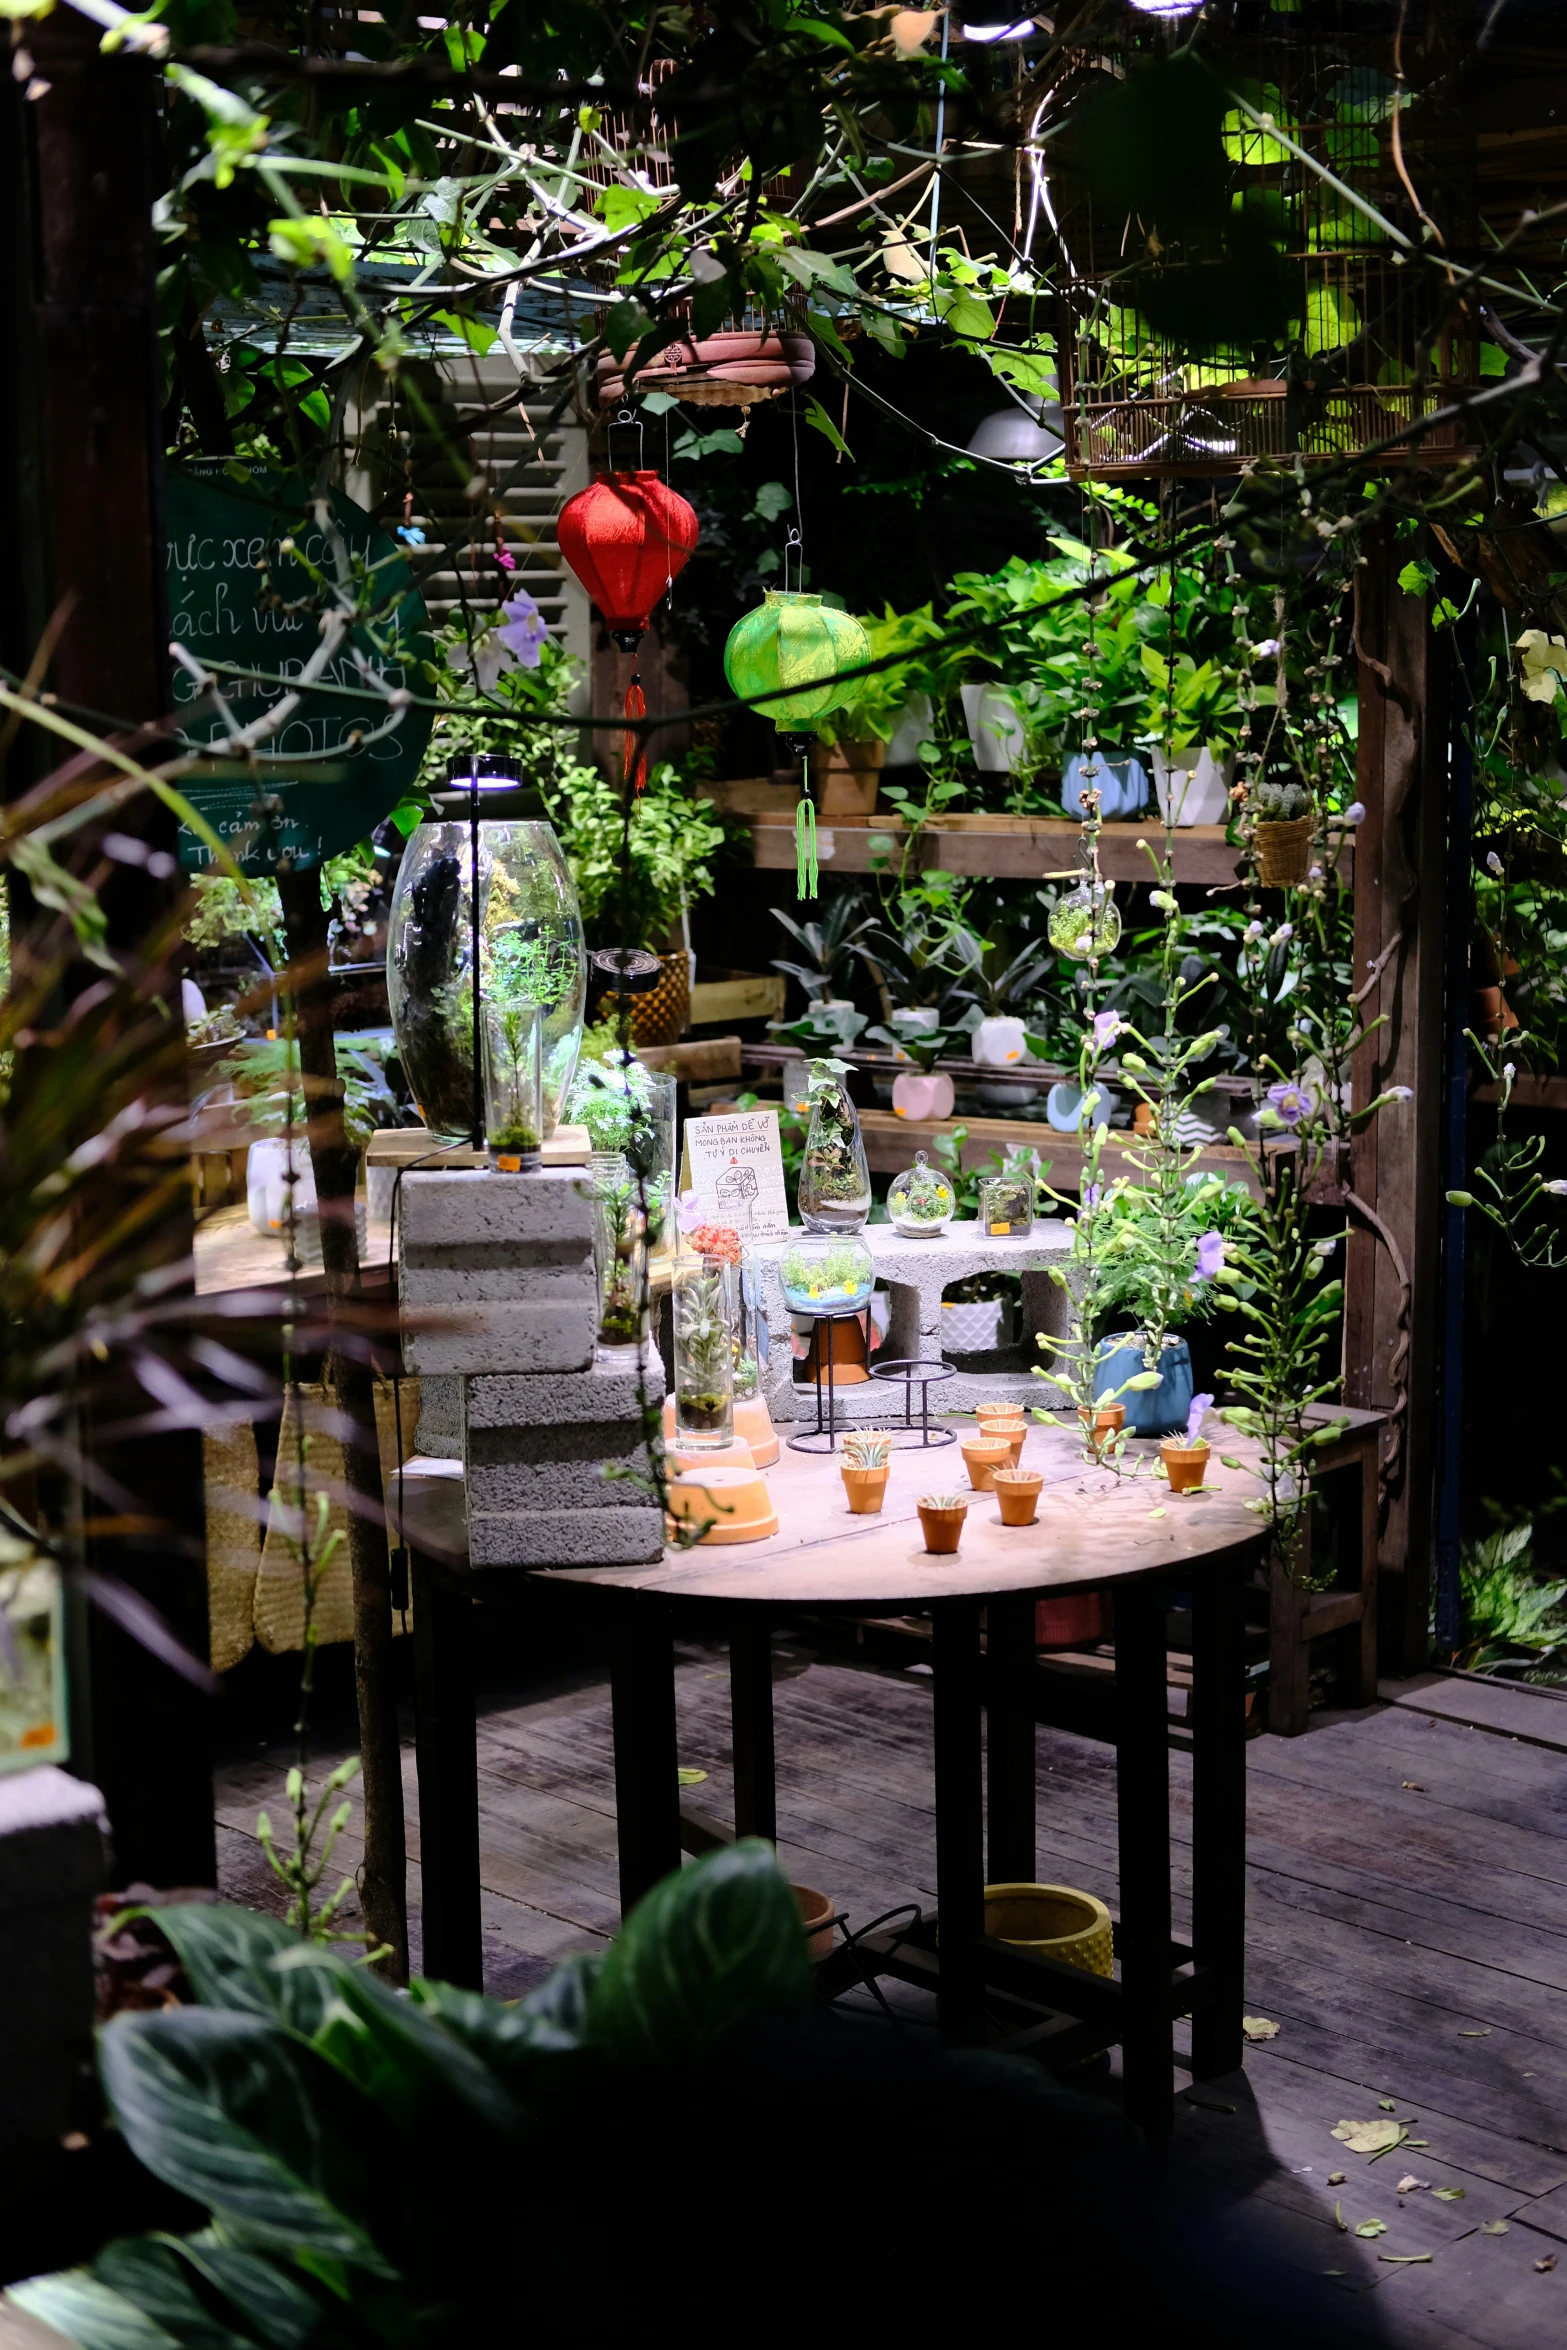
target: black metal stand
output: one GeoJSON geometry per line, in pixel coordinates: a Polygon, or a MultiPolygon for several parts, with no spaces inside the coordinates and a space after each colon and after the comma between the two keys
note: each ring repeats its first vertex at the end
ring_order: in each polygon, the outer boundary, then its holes
{"type": "Polygon", "coordinates": [[[813,1314],[813,1343],[816,1353],[816,1422],[814,1428],[786,1439],[789,1448],[812,1454],[832,1455],[837,1449],[838,1427],[836,1418],[835,1367],[835,1350],[830,1338],[827,1345],[826,1418],[823,1413],[822,1349],[820,1330],[822,1323],[831,1325],[857,1317],[863,1307],[813,1314]]]}
{"type": "Polygon", "coordinates": [[[932,1430],[930,1423],[929,1387],[955,1377],[955,1367],[944,1362],[905,1358],[871,1366],[869,1376],[873,1381],[888,1382],[901,1378],[905,1386],[904,1422],[901,1429],[894,1429],[895,1449],[934,1449],[954,1444],[957,1432],[949,1427],[932,1430]],[[912,1390],[917,1383],[921,1390],[921,1412],[916,1426],[912,1405],[912,1390]]]}

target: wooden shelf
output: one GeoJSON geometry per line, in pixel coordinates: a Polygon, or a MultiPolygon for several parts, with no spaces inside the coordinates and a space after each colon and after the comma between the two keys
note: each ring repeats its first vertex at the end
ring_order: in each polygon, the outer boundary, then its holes
{"type": "MultiPolygon", "coordinates": [[[[869,1164],[874,1172],[895,1174],[909,1167],[918,1148],[934,1156],[937,1140],[963,1126],[967,1131],[961,1157],[966,1168],[985,1167],[993,1150],[1005,1154],[1012,1146],[1034,1149],[1051,1164],[1046,1180],[1060,1190],[1075,1191],[1081,1179],[1083,1145],[1077,1136],[1063,1134],[1042,1121],[981,1117],[940,1120],[918,1120],[875,1108],[858,1113],[869,1164]]],[[[1245,1153],[1233,1146],[1216,1144],[1200,1151],[1193,1166],[1244,1181],[1256,1197],[1258,1192],[1245,1153]]],[[[1128,1132],[1112,1129],[1104,1145],[1100,1166],[1108,1180],[1122,1174],[1135,1177],[1137,1169],[1126,1157],[1127,1147],[1138,1139],[1128,1132]]]]}
{"type": "MultiPolygon", "coordinates": [[[[918,850],[921,869],[972,877],[1031,878],[1075,868],[1083,828],[1074,822],[1030,816],[971,814],[936,818],[923,829],[918,850]]],[[[1173,837],[1176,881],[1216,887],[1234,884],[1240,877],[1239,852],[1226,842],[1222,826],[1191,826],[1177,829],[1173,837]]],[[[897,843],[903,829],[900,817],[823,821],[818,828],[818,860],[828,871],[859,874],[872,870],[872,838],[897,843]]],[[[1113,881],[1151,883],[1157,878],[1146,848],[1162,853],[1163,834],[1156,813],[1150,823],[1110,823],[1100,834],[1100,871],[1113,881]]],[[[793,813],[751,817],[754,863],[761,870],[794,870],[796,855],[793,813]]],[[[1353,839],[1346,841],[1337,867],[1345,887],[1353,884],[1353,839]]]]}

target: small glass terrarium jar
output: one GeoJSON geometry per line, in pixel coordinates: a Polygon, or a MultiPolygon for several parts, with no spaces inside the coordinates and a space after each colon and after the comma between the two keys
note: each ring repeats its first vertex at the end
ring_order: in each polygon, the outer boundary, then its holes
{"type": "Polygon", "coordinates": [[[589,1131],[592,1164],[614,1156],[642,1176],[649,1253],[656,1253],[668,1244],[672,1204],[676,1084],[673,1075],[651,1071],[633,1057],[613,1048],[603,1059],[586,1062],[578,1070],[566,1115],[589,1131]]]}
{"type": "Polygon", "coordinates": [[[675,1442],[680,1449],[718,1449],[733,1441],[734,1355],[727,1286],[731,1265],[725,1259],[683,1254],[676,1260],[673,1277],[673,1324],[675,1368],[675,1442]]]}
{"type": "Polygon", "coordinates": [[[493,1171],[512,1173],[531,1170],[539,1165],[543,1130],[542,1025],[539,1007],[531,1002],[484,1006],[485,1122],[488,1163],[493,1171]]]}
{"type": "Polygon", "coordinates": [[[596,1153],[592,1176],[598,1297],[598,1343],[604,1347],[636,1347],[642,1342],[647,1318],[646,1227],[635,1178],[623,1157],[596,1153]]]}
{"type": "Polygon", "coordinates": [[[872,1198],[868,1165],[855,1109],[841,1080],[848,1074],[846,1063],[824,1058],[810,1063],[811,1113],[798,1187],[798,1204],[802,1223],[810,1232],[855,1233],[865,1228],[872,1198]]]}
{"type": "Polygon", "coordinates": [[[936,1236],[945,1230],[956,1210],[956,1198],[953,1186],[944,1174],[929,1165],[925,1150],[917,1151],[914,1165],[890,1184],[887,1206],[890,1220],[900,1235],[907,1237],[936,1236]]]}
{"type": "Polygon", "coordinates": [[[806,1234],[791,1237],[784,1246],[780,1269],[784,1298],[792,1314],[827,1316],[862,1310],[870,1306],[875,1284],[874,1260],[866,1243],[853,1237],[806,1234]]]}
{"type": "Polygon", "coordinates": [[[978,1186],[978,1220],[981,1230],[992,1236],[1027,1236],[1032,1230],[1034,1219],[1034,1185],[1031,1176],[998,1175],[981,1179],[978,1186]]]}

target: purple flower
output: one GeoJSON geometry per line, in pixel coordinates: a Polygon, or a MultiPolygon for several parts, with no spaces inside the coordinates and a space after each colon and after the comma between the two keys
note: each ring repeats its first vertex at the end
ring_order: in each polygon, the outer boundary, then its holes
{"type": "Polygon", "coordinates": [[[1102,1186],[1096,1183],[1090,1182],[1082,1186],[1081,1195],[1081,1204],[1084,1209],[1092,1210],[1100,1204],[1102,1193],[1102,1186]]]}
{"type": "Polygon", "coordinates": [[[1215,1277],[1221,1269],[1225,1260],[1225,1243],[1219,1231],[1211,1230],[1199,1237],[1197,1248],[1196,1275],[1197,1280],[1209,1280],[1215,1277]]]}
{"type": "Polygon", "coordinates": [[[498,544],[494,550],[494,558],[499,568],[508,575],[515,571],[516,565],[515,558],[507,548],[498,544]]]}
{"type": "Polygon", "coordinates": [[[703,1212],[697,1191],[693,1188],[678,1194],[675,1203],[676,1221],[681,1232],[691,1232],[703,1221],[703,1212]]]}
{"type": "Polygon", "coordinates": [[[1213,1406],[1214,1396],[1210,1393],[1199,1393],[1193,1397],[1187,1418],[1186,1439],[1188,1446],[1194,1445],[1201,1440],[1201,1428],[1204,1415],[1213,1406]]]}
{"type": "Polygon", "coordinates": [[[1351,826],[1357,826],[1364,820],[1366,812],[1364,804],[1357,800],[1344,811],[1344,822],[1351,826]]]}
{"type": "Polygon", "coordinates": [[[494,633],[523,667],[532,669],[539,665],[541,649],[548,636],[547,627],[535,601],[525,589],[519,588],[501,607],[505,624],[494,633]]]}
{"type": "Polygon", "coordinates": [[[1317,1106],[1316,1098],[1310,1088],[1291,1082],[1285,1082],[1267,1089],[1266,1099],[1284,1125],[1292,1129],[1314,1114],[1317,1106]]]}
{"type": "Polygon", "coordinates": [[[1125,1025],[1119,1013],[1113,1010],[1106,1010],[1094,1014],[1093,1025],[1094,1051],[1101,1052],[1111,1044],[1125,1025]]]}

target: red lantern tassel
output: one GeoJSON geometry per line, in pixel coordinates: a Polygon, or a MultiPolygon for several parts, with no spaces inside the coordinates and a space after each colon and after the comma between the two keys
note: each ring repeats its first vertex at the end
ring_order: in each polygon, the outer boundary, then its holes
{"type": "MultiPolygon", "coordinates": [[[[632,777],[635,792],[640,795],[646,782],[647,757],[645,737],[628,729],[623,738],[623,776],[632,777]]],[[[639,674],[634,673],[628,686],[624,704],[624,716],[628,721],[645,717],[646,705],[639,674]]]]}

